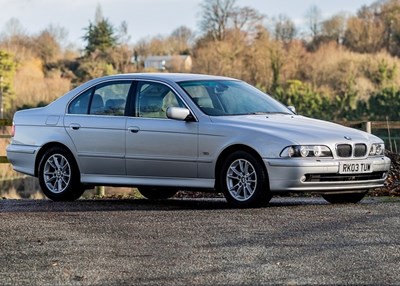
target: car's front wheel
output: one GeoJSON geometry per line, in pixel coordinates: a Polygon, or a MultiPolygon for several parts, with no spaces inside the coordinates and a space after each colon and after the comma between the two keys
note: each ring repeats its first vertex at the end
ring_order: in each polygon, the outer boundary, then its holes
{"type": "Polygon", "coordinates": [[[260,161],[256,157],[249,153],[244,151],[236,151],[228,156],[223,163],[219,180],[220,188],[228,202],[236,206],[241,207],[259,206],[268,203],[272,196],[269,192],[268,176],[260,161]]]}
{"type": "Polygon", "coordinates": [[[57,201],[72,201],[77,199],[84,193],[84,189],[80,182],[79,177],[80,177],[78,168],[72,155],[62,147],[52,147],[44,153],[39,164],[38,174],[40,187],[45,195],[52,200],[57,201]]]}
{"type": "Polygon", "coordinates": [[[151,200],[163,200],[168,199],[172,197],[177,193],[177,189],[167,188],[145,187],[141,187],[137,189],[141,194],[144,197],[151,200]]]}
{"type": "Polygon", "coordinates": [[[334,194],[322,194],[322,197],[327,201],[332,204],[338,204],[353,203],[357,203],[363,199],[367,193],[367,191],[363,191],[365,192],[344,193],[334,194]]]}

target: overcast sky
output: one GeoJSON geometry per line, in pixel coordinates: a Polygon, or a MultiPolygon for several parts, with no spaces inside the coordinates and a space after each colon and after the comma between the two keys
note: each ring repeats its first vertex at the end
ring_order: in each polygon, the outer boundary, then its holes
{"type": "MultiPolygon", "coordinates": [[[[128,24],[128,31],[131,37],[131,42],[135,42],[142,38],[159,35],[169,35],[175,28],[184,25],[197,32],[200,13],[200,4],[203,0],[0,0],[0,32],[4,30],[4,25],[10,18],[17,18],[28,33],[32,34],[40,32],[51,24],[65,28],[68,32],[68,40],[78,47],[82,47],[82,37],[85,33],[83,29],[88,26],[89,22],[94,20],[96,5],[100,5],[104,16],[117,28],[124,19],[128,24]]],[[[301,24],[311,6],[316,5],[321,11],[325,19],[339,12],[356,13],[358,9],[364,5],[369,5],[376,1],[368,0],[237,0],[237,6],[250,6],[269,18],[280,14],[284,14],[290,17],[297,25],[301,24]]]]}

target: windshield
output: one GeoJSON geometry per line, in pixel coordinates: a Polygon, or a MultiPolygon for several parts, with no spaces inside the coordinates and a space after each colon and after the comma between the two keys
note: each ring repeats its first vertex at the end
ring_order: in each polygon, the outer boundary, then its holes
{"type": "Polygon", "coordinates": [[[202,111],[208,115],[216,116],[229,115],[267,114],[275,113],[286,114],[293,114],[289,109],[271,97],[245,82],[233,80],[202,80],[200,81],[194,81],[180,82],[179,84],[199,107],[202,111]]]}

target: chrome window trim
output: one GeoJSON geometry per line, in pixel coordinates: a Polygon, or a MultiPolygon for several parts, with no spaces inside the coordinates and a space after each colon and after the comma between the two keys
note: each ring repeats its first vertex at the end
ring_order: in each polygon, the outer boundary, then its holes
{"type": "MultiPolygon", "coordinates": [[[[66,107],[64,113],[64,115],[75,115],[86,116],[91,115],[93,116],[95,114],[73,114],[68,112],[70,105],[76,98],[80,96],[84,93],[93,88],[96,86],[106,83],[111,82],[116,82],[129,81],[131,82],[131,86],[134,81],[135,80],[129,79],[106,79],[108,80],[101,81],[92,85],[89,87],[85,89],[78,94],[76,95],[67,102],[66,107]]],[[[105,115],[103,116],[106,116],[111,117],[111,116],[105,115]]],[[[113,117],[117,117],[115,116],[113,116],[113,117]]]]}
{"type": "MultiPolygon", "coordinates": [[[[187,103],[182,97],[176,89],[168,83],[160,80],[146,79],[135,78],[131,79],[125,79],[108,79],[94,84],[82,91],[78,94],[72,98],[70,99],[66,105],[65,113],[63,114],[70,116],[95,116],[118,117],[140,118],[144,119],[145,117],[131,116],[112,116],[106,115],[84,114],[72,114],[68,112],[71,102],[82,94],[93,88],[97,86],[108,82],[111,82],[130,81],[132,85],[135,82],[139,83],[140,82],[152,82],[162,84],[170,88],[173,93],[182,101],[185,106],[190,112],[194,118],[196,122],[199,122],[197,115],[193,111],[187,103]]],[[[172,119],[165,118],[145,118],[147,119],[159,119],[170,120],[172,119]]],[[[135,93],[134,98],[136,101],[136,95],[135,93]]]]}
{"type": "MultiPolygon", "coordinates": [[[[193,116],[196,122],[199,122],[197,115],[193,112],[193,110],[189,107],[187,103],[182,97],[177,90],[168,83],[164,82],[164,81],[148,79],[138,79],[137,82],[152,82],[162,84],[170,88],[173,93],[182,101],[185,106],[190,112],[193,116]]],[[[170,120],[172,119],[166,118],[155,118],[141,117],[133,116],[130,118],[153,119],[159,119],[170,120]]],[[[135,94],[135,98],[136,100],[136,96],[135,94]]]]}

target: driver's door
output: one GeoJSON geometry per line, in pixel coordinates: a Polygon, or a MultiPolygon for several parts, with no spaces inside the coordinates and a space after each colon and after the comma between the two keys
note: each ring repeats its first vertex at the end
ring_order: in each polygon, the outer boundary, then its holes
{"type": "Polygon", "coordinates": [[[135,117],[128,117],[127,122],[126,151],[126,167],[128,176],[141,177],[174,178],[197,178],[198,147],[198,123],[168,119],[166,116],[166,109],[170,106],[184,106],[183,102],[169,87],[159,82],[138,82],[135,101],[135,117]]]}

